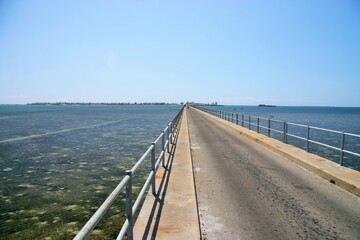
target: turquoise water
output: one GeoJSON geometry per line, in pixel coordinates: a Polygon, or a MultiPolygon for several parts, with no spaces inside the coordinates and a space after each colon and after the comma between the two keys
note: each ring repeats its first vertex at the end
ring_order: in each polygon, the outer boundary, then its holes
{"type": "MultiPolygon", "coordinates": [[[[130,168],[141,156],[149,146],[176,114],[180,110],[180,106],[42,106],[0,105],[0,239],[71,239],[86,222],[121,180],[125,170],[130,168]]],[[[99,227],[94,230],[93,239],[113,239],[122,223],[123,219],[123,195],[105,216],[99,227]]],[[[149,169],[148,162],[144,162],[144,166],[134,178],[135,185],[141,185],[149,169]]],[[[139,187],[135,187],[135,194],[139,187]]]]}
{"type": "MultiPolygon", "coordinates": [[[[360,135],[360,107],[287,107],[283,106],[273,107],[243,106],[207,106],[208,109],[216,109],[224,111],[266,118],[270,118],[273,120],[278,120],[307,125],[340,131],[343,131],[360,135]]],[[[311,139],[340,148],[341,142],[341,138],[340,134],[331,133],[315,130],[311,130],[310,135],[311,139]]],[[[339,163],[340,156],[338,151],[310,143],[310,151],[317,154],[325,157],[335,162],[339,163]]],[[[344,153],[344,166],[360,171],[360,157],[344,153]]],[[[345,139],[345,149],[353,152],[360,153],[360,138],[347,136],[345,139]]],[[[288,133],[307,138],[307,133],[306,128],[288,125],[288,133]]],[[[306,142],[292,137],[288,137],[288,143],[304,149],[306,149],[306,142]]],[[[283,132],[283,124],[277,123],[272,123],[272,127],[283,132]]],[[[283,140],[283,134],[272,133],[272,137],[283,140]]],[[[268,124],[266,120],[261,120],[260,124],[264,126],[268,124]]],[[[267,134],[267,129],[260,129],[260,133],[267,134]]],[[[251,123],[256,123],[257,119],[253,118],[251,123]]],[[[251,126],[255,131],[257,127],[251,126]]]]}

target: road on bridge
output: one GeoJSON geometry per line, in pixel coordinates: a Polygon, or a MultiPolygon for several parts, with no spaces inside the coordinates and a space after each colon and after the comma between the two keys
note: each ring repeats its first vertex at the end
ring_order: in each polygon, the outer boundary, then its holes
{"type": "Polygon", "coordinates": [[[188,120],[192,155],[202,236],[203,240],[220,239],[360,239],[360,201],[358,197],[334,185],[314,174],[291,162],[243,136],[219,122],[206,116],[200,111],[190,108],[188,112],[188,120]]]}

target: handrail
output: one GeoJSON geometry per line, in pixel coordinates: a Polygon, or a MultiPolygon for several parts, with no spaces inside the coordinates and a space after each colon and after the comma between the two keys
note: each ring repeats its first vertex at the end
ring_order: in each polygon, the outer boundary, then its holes
{"type": "Polygon", "coordinates": [[[131,171],[134,173],[138,168],[141,164],[146,158],[150,152],[151,152],[154,147],[152,144],[146,151],[143,155],[136,163],[132,168],[131,171]]]}
{"type": "Polygon", "coordinates": [[[95,227],[104,215],[109,208],[110,208],[112,204],[116,199],[126,185],[130,178],[127,176],[125,176],[120,183],[113,191],[98,209],[88,221],[80,231],[74,239],[84,239],[87,235],[91,233],[91,232],[95,227]]]}
{"type": "Polygon", "coordinates": [[[126,188],[126,199],[125,203],[126,211],[126,219],[122,226],[116,239],[118,240],[122,239],[127,234],[127,239],[132,240],[133,238],[133,217],[140,205],[142,199],[145,194],[147,189],[150,184],[152,185],[152,192],[154,196],[156,195],[155,182],[155,175],[161,161],[164,168],[165,166],[165,154],[166,150],[170,155],[170,144],[174,145],[180,128],[180,121],[184,107],[181,108],[181,109],[169,124],[165,128],[162,132],[134,165],[131,169],[126,171],[126,175],[118,185],[78,233],[74,238],[74,240],[81,240],[86,238],[96,226],[107,211],[112,205],[121,192],[126,188]],[[132,190],[133,186],[132,181],[134,174],[149,154],[151,157],[151,170],[134,203],[132,203],[132,190]],[[156,144],[161,140],[161,151],[156,161],[155,160],[155,154],[156,144]]]}
{"type": "MultiPolygon", "coordinates": [[[[245,124],[250,130],[254,130],[250,126],[256,126],[256,130],[259,134],[261,129],[268,129],[267,136],[272,138],[271,133],[273,132],[278,133],[283,135],[283,142],[287,144],[288,142],[288,137],[291,137],[302,140],[306,142],[306,151],[310,152],[309,144],[311,143],[335,150],[339,151],[340,156],[339,159],[339,163],[342,167],[343,163],[344,153],[351,154],[351,155],[360,157],[360,153],[349,150],[345,148],[346,146],[345,138],[346,136],[358,138],[360,139],[360,135],[343,131],[340,131],[323,128],[312,126],[296,123],[255,116],[235,113],[236,125],[241,125],[243,128],[245,124]],[[334,146],[312,139],[310,134],[311,130],[327,132],[331,133],[340,134],[340,146],[334,146]],[[294,133],[288,133],[288,125],[304,128],[306,129],[306,137],[299,136],[294,133]],[[283,125],[281,130],[273,128],[271,123],[279,123],[283,125]],[[260,125],[260,120],[267,120],[267,125],[260,125]],[[256,118],[257,122],[251,120],[256,118]],[[241,116],[241,118],[238,117],[241,116]]],[[[193,106],[200,110],[204,111],[223,119],[234,123],[234,113],[220,110],[201,108],[198,106],[193,106]],[[232,117],[230,121],[230,113],[232,117]]]]}
{"type": "Polygon", "coordinates": [[[325,131],[335,133],[341,134],[343,132],[339,131],[333,130],[317,127],[309,126],[309,128],[316,130],[325,131]]]}

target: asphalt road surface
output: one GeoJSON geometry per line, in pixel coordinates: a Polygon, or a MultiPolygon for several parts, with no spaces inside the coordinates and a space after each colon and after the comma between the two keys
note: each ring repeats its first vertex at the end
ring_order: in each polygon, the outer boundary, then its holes
{"type": "Polygon", "coordinates": [[[318,176],[287,160],[219,123],[190,108],[188,112],[188,118],[191,148],[200,220],[201,233],[204,240],[219,239],[360,239],[360,198],[332,184],[318,176]]]}

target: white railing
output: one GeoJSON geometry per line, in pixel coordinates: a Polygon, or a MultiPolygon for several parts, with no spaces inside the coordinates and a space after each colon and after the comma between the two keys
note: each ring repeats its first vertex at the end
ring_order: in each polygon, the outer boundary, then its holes
{"type": "Polygon", "coordinates": [[[344,131],[339,131],[323,128],[316,127],[307,125],[283,121],[276,120],[269,118],[264,118],[260,117],[224,111],[212,109],[201,108],[197,106],[193,106],[201,110],[233,123],[257,132],[260,133],[260,129],[266,129],[267,131],[266,135],[269,137],[272,137],[271,133],[277,133],[282,135],[282,139],[284,143],[288,143],[288,137],[292,137],[306,142],[306,146],[305,148],[307,152],[310,152],[309,144],[311,143],[328,148],[339,151],[339,164],[343,166],[344,153],[346,153],[355,156],[360,157],[360,153],[358,152],[351,151],[346,148],[346,144],[345,140],[346,136],[356,138],[360,143],[360,135],[346,132],[344,131]],[[331,133],[338,134],[339,146],[335,146],[311,139],[311,130],[331,133]],[[288,131],[289,126],[294,126],[299,127],[304,129],[306,137],[300,136],[295,134],[288,131]],[[272,127],[274,123],[283,127],[276,129],[272,127]]]}
{"type": "Polygon", "coordinates": [[[112,205],[119,195],[121,193],[125,190],[126,194],[125,209],[126,207],[126,219],[122,226],[116,239],[123,239],[126,234],[128,240],[133,240],[133,217],[136,212],[137,211],[150,183],[151,184],[152,194],[156,197],[155,180],[155,174],[161,162],[163,167],[165,167],[165,152],[170,153],[170,145],[175,144],[180,127],[180,120],[182,115],[183,107],[171,122],[170,122],[158,137],[150,146],[139,160],[135,164],[131,169],[126,171],[126,175],[118,185],[88,221],[78,233],[73,240],[85,239],[97,225],[101,219],[112,205]],[[149,155],[151,155],[151,170],[134,203],[132,202],[133,176],[140,166],[149,155]],[[155,150],[161,139],[161,151],[157,159],[155,156],[155,150]]]}

